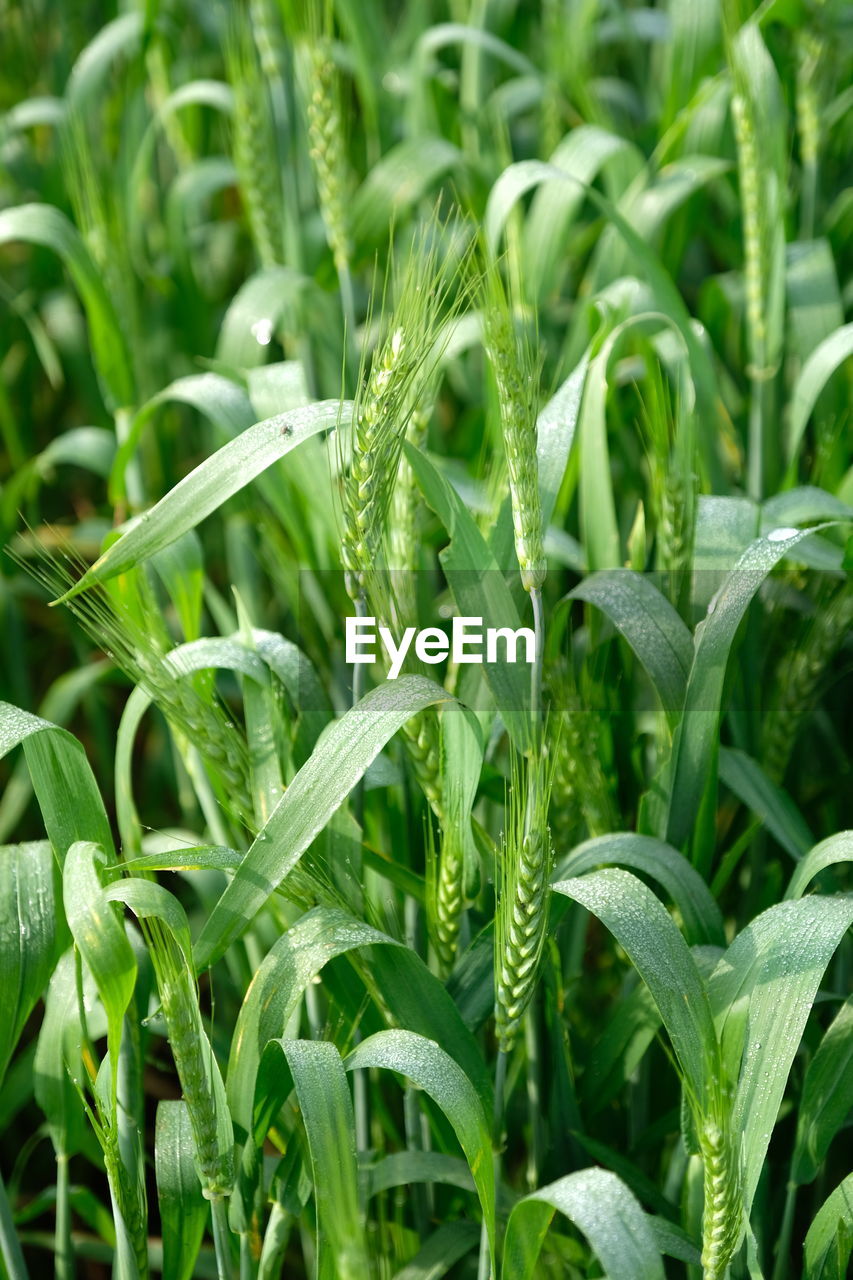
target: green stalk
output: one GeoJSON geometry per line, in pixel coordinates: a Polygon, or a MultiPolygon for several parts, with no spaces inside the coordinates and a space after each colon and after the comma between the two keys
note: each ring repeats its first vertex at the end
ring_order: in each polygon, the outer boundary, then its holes
{"type": "Polygon", "coordinates": [[[531,671],[531,715],[535,744],[538,750],[541,730],[543,667],[544,645],[544,615],[541,588],[537,586],[531,589],[530,596],[533,609],[535,644],[535,659],[531,671]]]}
{"type": "MultiPolygon", "coordinates": [[[[496,1193],[500,1184],[501,1168],[501,1154],[503,1135],[506,1084],[509,1054],[503,1049],[498,1050],[495,1075],[493,1119],[493,1135],[495,1182],[496,1193]]],[[[484,1220],[481,1230],[481,1234],[478,1273],[478,1280],[490,1280],[490,1260],[488,1234],[484,1220]]]]}
{"type": "Polygon", "coordinates": [[[74,1258],[71,1234],[71,1221],[69,1188],[69,1156],[63,1152],[56,1152],[56,1196],[54,1253],[55,1267],[55,1280],[73,1280],[75,1272],[74,1258]]]}
{"type": "Polygon", "coordinates": [[[216,1259],[218,1280],[233,1280],[233,1259],[231,1249],[231,1235],[224,1196],[218,1194],[210,1197],[214,1244],[216,1259]]]}
{"type": "MultiPolygon", "coordinates": [[[[404,1093],[404,1119],[407,1150],[417,1152],[423,1149],[420,1128],[420,1109],[416,1090],[409,1084],[404,1093]]],[[[426,1239],[429,1223],[429,1213],[425,1184],[416,1182],[411,1188],[413,1211],[416,1231],[421,1239],[426,1239]]]]}
{"type": "Polygon", "coordinates": [[[784,1280],[788,1273],[789,1257],[798,1185],[792,1181],[788,1183],[781,1227],[777,1241],[775,1262],[771,1280],[784,1280]]]}
{"type": "Polygon", "coordinates": [[[258,1270],[252,1252],[251,1234],[247,1231],[240,1234],[240,1255],[239,1270],[240,1280],[255,1280],[258,1270]]]}
{"type": "MultiPolygon", "coordinates": [[[[353,1096],[356,1148],[359,1155],[365,1154],[369,1149],[369,1107],[366,1074],[364,1070],[356,1070],[353,1074],[353,1096]]],[[[355,663],[353,673],[353,707],[359,702],[363,694],[364,678],[363,664],[355,663]]],[[[364,779],[358,783],[354,796],[354,811],[359,827],[363,827],[364,779]]],[[[359,618],[366,616],[366,601],[363,591],[356,600],[356,613],[359,618]]],[[[357,1030],[353,1040],[357,1044],[360,1038],[357,1030]]]]}
{"type": "MultiPolygon", "coordinates": [[[[416,1090],[408,1083],[404,1095],[404,1119],[407,1150],[419,1152],[424,1149],[421,1130],[421,1113],[416,1090]]],[[[416,1183],[411,1188],[416,1229],[421,1239],[425,1239],[428,1229],[430,1213],[432,1209],[428,1196],[428,1189],[423,1183],[416,1183]]],[[[404,905],[405,940],[407,947],[419,955],[418,940],[418,903],[407,894],[404,905]]],[[[408,795],[408,788],[404,787],[406,799],[407,825],[411,831],[411,808],[408,795]]]]}
{"type": "Polygon", "coordinates": [[[274,1202],[272,1206],[263,1242],[258,1272],[259,1280],[278,1280],[282,1273],[283,1263],[293,1224],[292,1215],[278,1202],[274,1202]]]}
{"type": "Polygon", "coordinates": [[[0,1253],[10,1280],[28,1280],[28,1274],[13,1220],[12,1211],[3,1180],[0,1174],[0,1253]]]}
{"type": "Polygon", "coordinates": [[[731,877],[744,853],[752,842],[762,825],[761,820],[753,820],[748,827],[725,854],[711,884],[711,893],[718,898],[731,877]]]}
{"type": "Polygon", "coordinates": [[[524,1017],[526,1060],[526,1085],[528,1112],[531,1136],[531,1141],[527,1165],[527,1180],[529,1189],[533,1191],[538,1187],[540,1171],[542,1167],[544,1154],[543,1131],[541,1117],[541,1059],[539,1030],[536,1013],[537,994],[535,989],[524,1017]]]}
{"type": "MultiPolygon", "coordinates": [[[[360,1069],[353,1072],[354,1118],[357,1154],[363,1157],[370,1149],[370,1123],[367,1073],[366,1069],[360,1069]]],[[[354,1046],[360,1042],[361,1038],[360,1032],[356,1031],[353,1038],[354,1046]]]]}
{"type": "MultiPolygon", "coordinates": [[[[128,461],[125,471],[125,490],[132,509],[136,512],[145,505],[145,494],[138,456],[134,456],[128,461]]],[[[120,408],[115,411],[114,420],[117,445],[122,446],[129,437],[133,419],[133,411],[129,408],[120,408]]]]}
{"type": "MultiPolygon", "coordinates": [[[[525,1042],[527,1054],[527,1098],[531,1140],[527,1172],[528,1187],[533,1190],[538,1186],[543,1157],[543,1139],[540,1115],[540,1062],[541,1058],[538,1027],[535,1012],[535,989],[524,1017],[525,1042]]],[[[535,585],[529,592],[533,609],[535,641],[535,660],[531,670],[531,723],[533,738],[533,752],[538,757],[542,750],[542,695],[544,640],[544,615],[541,588],[535,585]]],[[[531,770],[527,809],[525,817],[525,833],[529,833],[535,797],[535,778],[531,770]]]]}
{"type": "MultiPolygon", "coordinates": [[[[477,120],[482,94],[482,81],[483,53],[481,47],[467,41],[463,47],[461,65],[460,103],[462,122],[463,147],[469,158],[476,159],[479,154],[479,133],[477,120]]],[[[472,6],[468,25],[479,32],[485,29],[489,0],[474,0],[472,6]]]]}
{"type": "Polygon", "coordinates": [[[305,990],[305,1007],[312,1040],[321,1040],[323,1026],[317,996],[316,984],[309,982],[305,990]]]}
{"type": "Polygon", "coordinates": [[[750,396],[748,434],[748,494],[755,501],[761,501],[763,488],[764,426],[764,382],[753,373],[750,377],[750,396]]]}
{"type": "Polygon", "coordinates": [[[336,265],[341,296],[341,302],[347,338],[347,346],[353,346],[356,328],[356,321],[354,293],[351,270],[348,262],[341,262],[336,265]]]}

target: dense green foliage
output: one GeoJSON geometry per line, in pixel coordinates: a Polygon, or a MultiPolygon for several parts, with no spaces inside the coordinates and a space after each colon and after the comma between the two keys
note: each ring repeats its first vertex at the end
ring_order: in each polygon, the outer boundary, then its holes
{"type": "Polygon", "coordinates": [[[0,14],[0,929],[0,1275],[230,1277],[402,1280],[609,1276],[610,1280],[842,1280],[853,1245],[851,935],[851,443],[853,14],[841,0],[539,0],[275,0],[68,4],[4,0],[0,14]],[[533,661],[362,666],[345,663],[344,619],[357,613],[401,634],[461,616],[533,631],[533,661]]]}

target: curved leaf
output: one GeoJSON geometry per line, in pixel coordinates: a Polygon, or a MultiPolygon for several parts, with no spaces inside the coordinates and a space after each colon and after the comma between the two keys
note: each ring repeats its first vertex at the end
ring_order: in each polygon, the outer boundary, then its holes
{"type": "Polygon", "coordinates": [[[853,323],[840,327],[822,342],[811,354],[800,372],[791,394],[787,438],[787,454],[789,462],[796,458],[809,418],[822,391],[833,374],[853,353],[853,323]]]}
{"type": "Polygon", "coordinates": [[[63,868],[63,894],[67,919],[75,942],[94,980],[107,1014],[108,1024],[108,1042],[112,1079],[112,1098],[116,1095],[122,1023],[133,995],[137,972],[137,961],[120,917],[101,885],[101,872],[106,863],[106,856],[100,846],[88,841],[78,841],[69,848],[63,868]]]}
{"type": "Polygon", "coordinates": [[[114,410],[132,405],[134,394],[130,360],[113,306],[99,273],[78,231],[60,210],[49,205],[33,203],[0,211],[0,244],[17,240],[49,248],[61,258],[79,293],[87,315],[93,353],[104,396],[110,408],[114,410]]]}
{"type": "Polygon", "coordinates": [[[696,630],[694,659],[688,681],[683,713],[674,741],[665,838],[673,846],[682,847],[690,835],[708,777],[711,758],[717,742],[717,729],[728,657],[739,625],[760,585],[776,564],[809,535],[808,531],[781,528],[753,541],[740,557],[709,605],[707,616],[696,630]]]}
{"type": "Polygon", "coordinates": [[[184,404],[200,412],[232,438],[247,430],[255,421],[255,415],[246,392],[230,379],[213,372],[207,372],[177,379],[155,395],[138,410],[114,459],[110,479],[110,500],[116,504],[125,499],[125,473],[132,458],[138,447],[141,436],[160,406],[174,402],[184,404]]]}
{"type": "Polygon", "coordinates": [[[797,1133],[791,1167],[791,1180],[798,1184],[812,1182],[817,1175],[833,1139],[842,1127],[853,1104],[853,995],[841,1007],[822,1039],[806,1070],[797,1117],[797,1133]]]}
{"type": "Polygon", "coordinates": [[[725,939],[722,915],[705,882],[683,855],[664,842],[651,837],[626,832],[610,834],[585,841],[558,862],[552,878],[558,880],[580,875],[606,865],[613,864],[639,871],[656,879],[676,904],[681,915],[688,942],[692,944],[724,945],[725,939]]]}
{"type": "Polygon", "coordinates": [[[228,443],[197,467],[148,511],[91,566],[79,581],[54,603],[64,602],[98,582],[103,582],[147,559],[193,528],[275,462],[306,439],[340,423],[352,408],[347,402],[325,401],[257,423],[228,443]]]}
{"type": "Polygon", "coordinates": [[[620,869],[608,869],[551,885],[553,890],[580,903],[599,918],[613,934],[628,955],[652,993],[672,1042],[683,1073],[696,1099],[701,1103],[709,1100],[715,1086],[715,1066],[718,1056],[718,1047],[706,988],[685,941],[671,918],[654,894],[634,876],[620,869]]]}
{"type": "Polygon", "coordinates": [[[845,1280],[850,1256],[853,1249],[853,1172],[835,1189],[821,1206],[806,1235],[804,1246],[804,1267],[803,1280],[845,1280]]]}
{"type": "Polygon", "coordinates": [[[581,599],[601,609],[627,641],[654,684],[665,710],[674,712],[683,705],[689,674],[693,659],[693,639],[688,629],[674,608],[648,577],[628,569],[610,569],[591,574],[569,593],[569,598],[581,599]]]}
{"type": "Polygon", "coordinates": [[[735,748],[721,747],[719,754],[719,773],[721,781],[762,820],[775,839],[795,858],[801,858],[813,844],[813,838],[805,821],[788,793],[773,783],[764,772],[759,763],[745,753],[735,748]]]}
{"type": "Polygon", "coordinates": [[[333,1044],[317,1041],[275,1039],[267,1045],[259,1077],[260,1121],[255,1133],[258,1138],[293,1084],[304,1124],[311,1161],[318,1230],[316,1275],[340,1280],[362,1280],[370,1274],[363,1220],[359,1207],[353,1106],[341,1056],[333,1044]],[[285,1059],[286,1071],[282,1071],[281,1057],[285,1059]]]}
{"type": "Polygon", "coordinates": [[[744,1212],[748,1218],[789,1073],[823,974],[842,937],[853,922],[853,899],[813,896],[769,908],[744,928],[725,953],[708,982],[708,991],[720,1039],[724,1082],[735,1088],[732,1116],[734,1131],[743,1133],[744,1185],[744,1212]]]}
{"type": "Polygon", "coordinates": [[[838,833],[815,845],[805,856],[795,869],[785,895],[786,899],[795,899],[800,898],[813,880],[829,866],[853,862],[853,831],[848,830],[838,833]]]}
{"type": "Polygon", "coordinates": [[[64,859],[67,849],[77,840],[90,840],[112,852],[113,846],[109,823],[92,771],[80,742],[64,729],[7,703],[0,703],[0,759],[19,744],[23,746],[30,775],[49,838],[60,859],[64,859]]]}
{"type": "Polygon", "coordinates": [[[381,1031],[363,1041],[349,1055],[345,1063],[346,1069],[383,1068],[402,1074],[427,1093],[442,1110],[452,1126],[464,1152],[476,1185],[489,1237],[493,1270],[495,1242],[495,1195],[494,1170],[489,1124],[478,1093],[459,1065],[436,1043],[407,1030],[381,1031]]]}
{"type": "Polygon", "coordinates": [[[456,146],[442,138],[429,137],[404,140],[388,151],[373,167],[352,200],[352,229],[354,240],[369,245],[380,242],[401,210],[406,210],[423,197],[435,183],[464,164],[463,154],[456,146]]]}
{"type": "Polygon", "coordinates": [[[452,1266],[474,1248],[479,1240],[479,1231],[474,1224],[463,1221],[447,1222],[436,1229],[427,1239],[412,1260],[395,1273],[394,1280],[438,1280],[448,1272],[452,1266]]]}
{"type": "Polygon", "coordinates": [[[603,1169],[591,1168],[568,1175],[524,1197],[513,1209],[508,1222],[502,1272],[504,1280],[532,1280],[541,1248],[555,1210],[559,1210],[585,1235],[611,1280],[664,1280],[663,1264],[650,1223],[634,1196],[616,1175],[603,1169]]]}

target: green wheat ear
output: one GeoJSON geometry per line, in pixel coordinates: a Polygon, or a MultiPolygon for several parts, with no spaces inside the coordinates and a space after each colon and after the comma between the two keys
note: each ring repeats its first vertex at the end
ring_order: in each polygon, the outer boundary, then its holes
{"type": "Polygon", "coordinates": [[[484,276],[483,301],[485,316],[485,344],[497,389],[500,422],[507,464],[512,508],[515,548],[524,587],[529,593],[541,587],[546,573],[538,479],[537,451],[537,396],[538,370],[526,337],[516,331],[513,310],[496,266],[491,266],[484,276]]]}
{"type": "Polygon", "coordinates": [[[309,153],[314,172],[321,215],[337,271],[342,278],[348,273],[352,252],[349,211],[348,207],[354,184],[347,154],[339,73],[332,57],[330,39],[319,35],[309,43],[306,52],[306,109],[309,143],[309,153]]]}
{"type": "Polygon", "coordinates": [[[721,1124],[712,1119],[705,1122],[699,1133],[699,1143],[704,1173],[703,1245],[701,1259],[704,1280],[724,1280],[740,1238],[742,1208],[739,1145],[728,1124],[721,1124]]]}
{"type": "Polygon", "coordinates": [[[341,551],[348,592],[355,603],[366,598],[368,576],[385,562],[387,516],[399,469],[403,440],[412,417],[429,398],[443,344],[442,325],[460,301],[451,297],[447,243],[451,243],[459,221],[442,226],[433,217],[414,240],[401,267],[393,263],[390,290],[393,303],[379,318],[382,335],[366,373],[363,367],[349,436],[350,460],[345,472],[342,503],[343,531],[341,551]]]}
{"type": "Polygon", "coordinates": [[[246,17],[234,14],[232,18],[225,49],[226,72],[234,97],[233,130],[233,157],[253,241],[262,266],[267,268],[283,261],[283,239],[281,195],[278,173],[278,159],[268,81],[261,64],[261,58],[246,17]]]}
{"type": "Polygon", "coordinates": [[[498,870],[498,903],[495,924],[495,1012],[497,1037],[501,1050],[506,1053],[512,1049],[534,990],[547,929],[551,870],[553,858],[551,836],[547,821],[553,766],[549,759],[538,756],[521,764],[514,757],[506,828],[498,870]]]}
{"type": "Polygon", "coordinates": [[[446,978],[452,970],[456,957],[464,907],[464,856],[462,846],[457,833],[452,828],[444,831],[440,853],[435,867],[434,880],[434,914],[432,938],[438,964],[439,977],[446,978]]]}
{"type": "Polygon", "coordinates": [[[216,1100],[212,1083],[211,1065],[205,1058],[213,1052],[206,1039],[200,1035],[201,1021],[196,984],[185,957],[173,939],[155,918],[145,922],[145,931],[154,968],[170,1045],[189,1115],[196,1151],[197,1170],[207,1198],[229,1194],[234,1180],[230,1153],[220,1151],[216,1100]]]}
{"type": "Polygon", "coordinates": [[[819,609],[801,643],[783,658],[779,666],[779,675],[774,684],[774,694],[764,726],[764,755],[767,772],[776,783],[782,782],[799,732],[814,703],[817,689],[830,662],[849,634],[853,621],[853,586],[849,581],[841,584],[823,607],[819,609]]]}
{"type": "Polygon", "coordinates": [[[587,702],[569,663],[550,669],[548,681],[551,707],[550,722],[559,725],[559,732],[552,746],[553,760],[550,799],[550,819],[556,844],[561,849],[571,849],[582,823],[591,837],[619,829],[619,818],[608,781],[601,763],[598,747],[599,729],[596,715],[587,702]]]}

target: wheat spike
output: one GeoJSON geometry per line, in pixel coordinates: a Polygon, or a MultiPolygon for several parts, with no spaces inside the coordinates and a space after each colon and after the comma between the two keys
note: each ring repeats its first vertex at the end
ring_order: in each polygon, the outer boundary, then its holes
{"type": "Polygon", "coordinates": [[[268,267],[282,262],[282,214],[278,170],[278,161],[268,83],[262,71],[260,57],[245,20],[233,23],[225,51],[228,76],[234,96],[233,131],[233,156],[253,240],[262,266],[268,267]]]}
{"type": "Polygon", "coordinates": [[[830,661],[847,637],[853,624],[853,587],[847,582],[837,589],[824,608],[819,609],[801,644],[783,659],[775,685],[776,693],[765,722],[764,735],[764,756],[767,773],[776,782],[782,782],[798,733],[813,704],[817,687],[830,661]]]}
{"type": "Polygon", "coordinates": [[[547,929],[552,853],[551,835],[546,820],[554,766],[540,758],[528,761],[523,772],[516,764],[509,800],[509,811],[500,864],[498,905],[495,930],[495,1014],[498,1041],[502,1052],[510,1052],[534,990],[547,929]]]}
{"type": "Polygon", "coordinates": [[[308,82],[306,114],[308,120],[309,152],[315,176],[320,210],[330,248],[339,274],[348,271],[351,254],[351,240],[349,226],[348,203],[353,185],[345,142],[338,75],[327,39],[319,38],[310,43],[307,60],[308,82]]]}
{"type": "Polygon", "coordinates": [[[703,1243],[701,1259],[704,1280],[724,1280],[735,1249],[739,1241],[742,1212],[740,1166],[734,1141],[728,1134],[725,1127],[712,1120],[704,1124],[700,1131],[699,1144],[703,1160],[704,1178],[703,1243]]]}
{"type": "Polygon", "coordinates": [[[145,921],[145,931],[157,981],[168,1038],[187,1108],[196,1149],[197,1167],[204,1192],[209,1197],[231,1194],[233,1179],[230,1153],[221,1153],[218,1137],[217,1115],[210,1068],[205,1056],[213,1053],[202,1028],[196,986],[183,953],[157,919],[145,921]]]}
{"type": "Polygon", "coordinates": [[[439,968],[439,975],[444,978],[451,972],[456,956],[464,903],[464,866],[462,849],[454,831],[448,831],[444,837],[438,862],[435,902],[434,944],[439,968]]]}
{"type": "Polygon", "coordinates": [[[496,269],[488,273],[485,294],[485,328],[486,348],[497,387],[500,418],[508,471],[516,553],[525,590],[529,592],[542,586],[546,570],[541,523],[541,508],[538,483],[536,411],[536,382],[532,357],[527,343],[516,335],[509,303],[496,269]]]}

